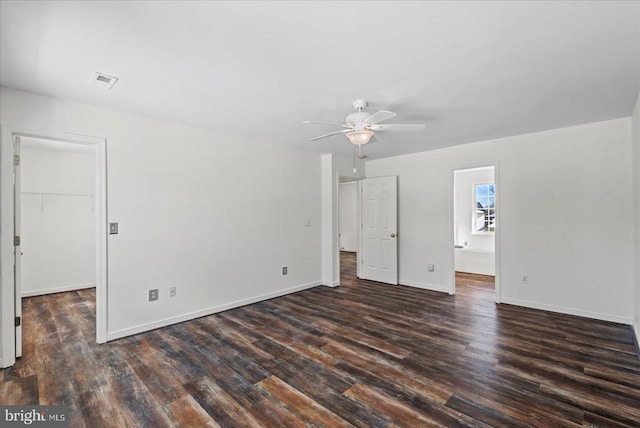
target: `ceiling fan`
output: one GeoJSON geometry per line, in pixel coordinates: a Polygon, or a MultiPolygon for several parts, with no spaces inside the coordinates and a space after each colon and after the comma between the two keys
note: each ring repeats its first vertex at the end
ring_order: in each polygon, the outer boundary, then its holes
{"type": "Polygon", "coordinates": [[[363,111],[368,105],[367,101],[361,99],[354,101],[352,105],[356,112],[349,114],[345,120],[345,124],[308,121],[303,121],[304,124],[310,124],[333,125],[343,127],[344,129],[332,132],[309,139],[313,141],[317,140],[338,134],[345,134],[349,141],[355,145],[360,146],[369,142],[374,135],[374,131],[421,131],[425,129],[425,124],[382,124],[380,123],[396,116],[393,112],[382,110],[372,114],[363,111]]]}

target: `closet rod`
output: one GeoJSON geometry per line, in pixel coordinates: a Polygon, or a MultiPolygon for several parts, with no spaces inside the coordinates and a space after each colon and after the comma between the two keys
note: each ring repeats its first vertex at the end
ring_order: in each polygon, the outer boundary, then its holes
{"type": "Polygon", "coordinates": [[[44,192],[29,192],[23,191],[22,194],[39,195],[45,195],[66,196],[74,196],[91,197],[95,197],[95,194],[81,193],[66,193],[44,192]]]}

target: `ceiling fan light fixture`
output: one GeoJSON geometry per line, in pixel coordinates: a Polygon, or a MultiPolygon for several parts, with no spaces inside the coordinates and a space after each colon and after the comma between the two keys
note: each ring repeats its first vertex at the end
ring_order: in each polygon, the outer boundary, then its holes
{"type": "Polygon", "coordinates": [[[369,104],[364,100],[355,100],[353,106],[356,111],[347,116],[344,124],[322,122],[302,121],[306,124],[333,125],[344,129],[327,133],[316,137],[310,138],[310,141],[314,141],[339,134],[344,134],[354,146],[361,146],[368,143],[374,135],[374,131],[421,131],[425,129],[425,124],[384,124],[380,123],[397,116],[392,111],[380,110],[372,114],[362,111],[369,104]]]}
{"type": "Polygon", "coordinates": [[[369,142],[369,141],[374,134],[372,130],[364,129],[350,132],[346,134],[346,136],[352,144],[359,146],[363,145],[369,142]]]}

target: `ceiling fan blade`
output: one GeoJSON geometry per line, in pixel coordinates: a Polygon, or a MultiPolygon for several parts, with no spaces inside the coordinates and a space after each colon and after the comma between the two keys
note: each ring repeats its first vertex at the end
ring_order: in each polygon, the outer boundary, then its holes
{"type": "Polygon", "coordinates": [[[393,112],[381,110],[373,114],[363,121],[370,124],[376,124],[384,121],[394,117],[397,115],[393,112]]]}
{"type": "Polygon", "coordinates": [[[350,129],[336,131],[326,134],[315,137],[310,139],[309,141],[313,141],[321,139],[327,137],[337,134],[342,133],[346,133],[352,131],[352,128],[348,128],[350,129]]]}
{"type": "Polygon", "coordinates": [[[310,124],[327,125],[331,125],[343,127],[348,127],[348,125],[335,123],[322,122],[308,121],[304,121],[301,123],[306,124],[310,124]]]}
{"type": "Polygon", "coordinates": [[[373,125],[368,128],[374,131],[423,131],[427,125],[421,124],[381,124],[379,125],[373,125]]]}

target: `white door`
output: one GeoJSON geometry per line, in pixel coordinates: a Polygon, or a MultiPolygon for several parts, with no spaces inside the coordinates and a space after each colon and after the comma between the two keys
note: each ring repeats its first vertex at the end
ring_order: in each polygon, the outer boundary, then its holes
{"type": "Polygon", "coordinates": [[[21,209],[20,211],[21,203],[20,160],[20,142],[19,137],[15,137],[14,144],[14,238],[14,280],[16,329],[15,334],[15,353],[16,358],[22,356],[22,304],[21,281],[21,255],[22,253],[20,240],[21,234],[21,209]]]}
{"type": "Polygon", "coordinates": [[[398,283],[397,260],[397,176],[374,178],[361,180],[362,198],[361,220],[362,234],[362,250],[360,274],[362,279],[367,279],[396,285],[398,283]]]}

